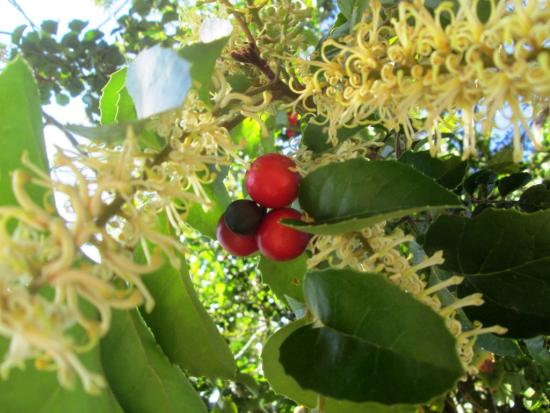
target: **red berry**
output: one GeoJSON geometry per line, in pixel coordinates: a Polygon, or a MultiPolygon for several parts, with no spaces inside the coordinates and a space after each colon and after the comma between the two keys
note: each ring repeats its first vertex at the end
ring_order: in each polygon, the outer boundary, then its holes
{"type": "Polygon", "coordinates": [[[296,113],[288,112],[287,115],[288,123],[290,126],[294,126],[297,125],[298,121],[298,114],[296,113]]]}
{"type": "Polygon", "coordinates": [[[291,138],[295,136],[296,134],[297,133],[293,130],[288,128],[285,130],[285,134],[287,138],[291,138]]]}
{"type": "Polygon", "coordinates": [[[258,247],[263,255],[272,260],[281,261],[290,260],[299,256],[305,249],[309,240],[309,234],[295,230],[280,223],[280,220],[289,219],[300,220],[300,213],[294,209],[288,208],[274,209],[268,213],[262,222],[258,231],[257,236],[258,247]]]}
{"type": "Polygon", "coordinates": [[[227,226],[223,214],[218,223],[217,230],[217,239],[225,250],[230,253],[237,256],[247,256],[252,254],[258,250],[258,247],[256,239],[256,234],[248,235],[241,235],[233,233],[227,226]]]}
{"type": "Polygon", "coordinates": [[[280,208],[289,205],[297,196],[300,178],[299,174],[290,170],[296,166],[294,162],[289,158],[283,155],[276,153],[271,153],[260,156],[253,162],[245,177],[247,191],[251,198],[259,204],[267,208],[280,208]]]}

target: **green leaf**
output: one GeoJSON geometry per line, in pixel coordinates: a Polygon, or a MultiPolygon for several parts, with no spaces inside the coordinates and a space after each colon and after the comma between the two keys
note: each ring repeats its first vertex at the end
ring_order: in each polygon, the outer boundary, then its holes
{"type": "MultiPolygon", "coordinates": [[[[22,413],[26,412],[39,413],[64,413],[68,412],[89,413],[123,413],[111,390],[108,386],[98,395],[92,395],[85,392],[80,383],[77,383],[73,389],[66,389],[60,386],[56,372],[36,370],[32,362],[26,362],[24,370],[13,369],[6,380],[0,379],[0,409],[2,413],[22,413]]],[[[91,371],[95,373],[103,374],[99,346],[79,356],[84,365],[91,371]]],[[[0,360],[8,349],[9,342],[0,336],[0,360]]],[[[84,330],[75,328],[74,335],[75,342],[84,342],[84,330]]]]}
{"type": "Polygon", "coordinates": [[[514,162],[513,153],[513,149],[509,147],[503,149],[492,156],[487,163],[487,168],[497,173],[513,173],[518,172],[521,166],[518,163],[514,162]]]}
{"type": "Polygon", "coordinates": [[[292,260],[288,261],[274,261],[262,256],[259,263],[259,269],[261,273],[263,282],[269,285],[275,294],[282,300],[286,300],[287,296],[304,303],[303,286],[303,279],[307,269],[307,257],[305,253],[292,260]]]}
{"type": "Polygon", "coordinates": [[[515,173],[500,179],[496,182],[498,190],[502,198],[504,198],[510,193],[522,187],[528,183],[532,178],[529,173],[515,173]]]}
{"type": "Polygon", "coordinates": [[[539,184],[530,187],[524,191],[519,200],[521,209],[526,212],[533,212],[550,208],[550,185],[546,184],[539,184]]]}
{"type": "Polygon", "coordinates": [[[82,137],[89,139],[96,140],[108,143],[114,143],[122,141],[126,136],[129,127],[131,127],[134,133],[139,134],[144,132],[148,122],[147,118],[142,120],[97,126],[86,126],[71,124],[64,125],[68,130],[82,137]]]}
{"type": "MultiPolygon", "coordinates": [[[[306,321],[302,319],[294,322],[289,325],[284,327],[279,330],[269,338],[263,349],[262,356],[262,367],[264,374],[272,388],[278,393],[284,395],[300,404],[313,408],[316,406],[318,394],[313,391],[303,389],[294,378],[285,373],[284,369],[280,361],[280,348],[282,343],[296,330],[306,325],[306,321]]],[[[326,398],[326,413],[411,413],[415,411],[415,407],[410,405],[401,405],[387,406],[382,404],[370,402],[362,403],[358,403],[330,398],[326,398]]]]}
{"type": "Polygon", "coordinates": [[[105,125],[120,122],[131,121],[137,118],[133,102],[125,86],[127,68],[122,68],[111,75],[108,82],[102,90],[100,101],[101,124],[105,125]]]}
{"type": "Polygon", "coordinates": [[[525,344],[528,352],[531,357],[538,363],[550,372],[550,352],[546,345],[546,340],[544,336],[540,336],[531,339],[525,340],[525,344]]]}
{"type": "Polygon", "coordinates": [[[516,341],[512,339],[498,336],[493,334],[484,334],[477,337],[475,345],[493,353],[500,356],[521,356],[521,350],[516,341]]]}
{"type": "Polygon", "coordinates": [[[249,156],[256,157],[259,146],[262,140],[261,131],[261,125],[254,119],[250,118],[246,118],[234,128],[231,131],[231,135],[234,142],[240,145],[249,156]]]}
{"type": "Polygon", "coordinates": [[[26,30],[27,26],[26,24],[25,24],[17,26],[12,32],[11,39],[12,43],[16,45],[19,44],[25,30],[26,30]]]}
{"type": "Polygon", "coordinates": [[[94,42],[99,39],[103,37],[104,37],[104,33],[101,31],[97,29],[93,29],[86,31],[84,35],[84,41],[89,42],[94,42]]]}
{"type": "Polygon", "coordinates": [[[337,2],[341,13],[350,21],[354,23],[360,20],[363,13],[369,6],[370,0],[338,0],[337,2]]]}
{"type": "Polygon", "coordinates": [[[209,90],[210,91],[212,73],[217,59],[220,55],[227,42],[230,37],[224,37],[209,43],[197,43],[181,48],[178,53],[192,64],[191,71],[194,87],[198,92],[201,99],[206,103],[210,102],[209,90]]]}
{"type": "Polygon", "coordinates": [[[57,21],[49,20],[44,20],[41,24],[41,29],[50,34],[54,35],[57,33],[58,27],[58,23],[57,21]]]}
{"type": "Polygon", "coordinates": [[[329,164],[314,171],[302,180],[299,192],[300,207],[316,221],[311,224],[293,222],[286,224],[306,232],[318,234],[339,234],[362,228],[384,220],[402,217],[420,211],[461,207],[460,201],[455,195],[412,167],[396,161],[369,161],[362,159],[353,159],[347,161],[329,164]]]}
{"type": "Polygon", "coordinates": [[[215,182],[211,184],[202,186],[208,196],[211,203],[206,211],[201,204],[196,204],[192,205],[186,219],[186,223],[206,236],[212,239],[216,240],[216,230],[219,219],[231,201],[230,197],[223,181],[227,173],[227,169],[223,169],[218,175],[215,182]]]}
{"type": "MultiPolygon", "coordinates": [[[[310,122],[305,128],[302,133],[302,143],[310,150],[317,153],[320,153],[332,148],[332,144],[328,143],[329,136],[324,126],[310,122]]],[[[355,135],[356,133],[365,128],[365,125],[353,128],[340,128],[337,133],[338,141],[341,143],[355,135]]]]}
{"type": "Polygon", "coordinates": [[[138,116],[141,119],[173,109],[180,107],[183,103],[191,86],[192,69],[189,61],[181,57],[174,51],[158,45],[139,53],[134,61],[129,64],[126,75],[126,87],[133,100],[138,116]]]}
{"type": "Polygon", "coordinates": [[[171,364],[155,342],[154,338],[137,311],[117,311],[113,312],[110,331],[101,342],[101,356],[107,379],[120,404],[126,413],[135,413],[160,411],[164,413],[207,413],[206,407],[185,376],[178,367],[171,364]]]}
{"type": "MultiPolygon", "coordinates": [[[[2,149],[0,153],[0,205],[15,205],[16,201],[12,191],[11,178],[10,174],[14,170],[21,167],[21,158],[24,152],[28,154],[31,162],[44,171],[48,171],[46,154],[44,145],[42,125],[42,115],[37,86],[31,70],[24,60],[19,57],[7,64],[0,76],[0,142],[2,149]]],[[[34,186],[29,186],[28,189],[31,196],[35,201],[41,204],[45,193],[44,189],[34,186]]]]}
{"type": "Polygon", "coordinates": [[[399,161],[411,166],[428,176],[432,177],[441,185],[450,189],[454,189],[461,183],[466,172],[467,162],[462,160],[456,156],[450,156],[440,159],[431,156],[429,151],[424,151],[416,152],[408,151],[402,155],[399,161]]]}
{"type": "Polygon", "coordinates": [[[529,337],[540,334],[550,334],[550,274],[547,270],[550,266],[550,210],[527,214],[509,210],[486,209],[479,215],[472,219],[455,216],[441,216],[432,225],[427,233],[424,246],[427,253],[431,254],[437,250],[443,250],[445,261],[441,268],[464,275],[466,279],[458,288],[458,294],[462,297],[475,292],[483,293],[485,304],[479,307],[466,307],[465,311],[469,318],[482,321],[486,325],[498,324],[508,328],[508,335],[512,337],[529,337]]]}
{"type": "Polygon", "coordinates": [[[291,375],[304,389],[310,389],[330,397],[357,402],[369,401],[387,404],[410,403],[422,403],[451,389],[463,373],[460,361],[457,355],[455,339],[447,329],[443,318],[428,307],[389,282],[385,276],[380,274],[359,273],[351,270],[327,270],[306,274],[304,290],[309,310],[318,321],[314,324],[301,327],[288,336],[280,346],[280,360],[287,374],[291,375]]]}
{"type": "Polygon", "coordinates": [[[73,31],[77,33],[80,33],[88,24],[88,22],[87,21],[83,21],[78,19],[73,19],[68,25],[69,28],[73,31]]]}
{"type": "MultiPolygon", "coordinates": [[[[196,376],[207,376],[211,378],[234,378],[236,368],[233,356],[225,340],[218,331],[216,326],[198,299],[188,273],[184,257],[180,257],[181,263],[181,269],[173,268],[167,260],[163,266],[156,271],[144,277],[144,282],[155,300],[155,307],[151,313],[147,313],[143,310],[142,315],[155,336],[158,343],[171,361],[196,376]]],[[[143,253],[140,249],[136,253],[138,261],[144,261],[143,253]]]]}

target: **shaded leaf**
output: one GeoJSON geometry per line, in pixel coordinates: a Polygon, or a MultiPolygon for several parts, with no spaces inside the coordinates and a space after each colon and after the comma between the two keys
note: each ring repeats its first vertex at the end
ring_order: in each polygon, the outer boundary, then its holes
{"type": "Polygon", "coordinates": [[[306,274],[304,290],[307,304],[318,323],[301,327],[288,336],[280,346],[280,360],[286,372],[304,388],[313,390],[330,397],[358,402],[372,401],[386,404],[409,403],[422,403],[449,390],[463,373],[455,347],[455,339],[447,329],[443,318],[428,307],[389,282],[384,275],[361,273],[350,270],[327,270],[306,274]]]}
{"type": "Polygon", "coordinates": [[[516,173],[499,179],[496,184],[500,194],[503,199],[510,193],[522,187],[528,183],[532,178],[529,173],[516,173]]]}
{"type": "Polygon", "coordinates": [[[420,211],[461,207],[460,201],[455,195],[412,167],[395,161],[367,161],[363,159],[354,159],[330,164],[316,170],[305,177],[300,184],[299,199],[302,209],[315,220],[313,224],[299,223],[295,222],[286,224],[307,232],[321,234],[339,234],[362,228],[384,220],[402,217],[420,211]]]}
{"type": "Polygon", "coordinates": [[[497,173],[514,173],[519,171],[522,166],[514,161],[513,152],[513,148],[508,147],[501,150],[495,154],[488,160],[487,164],[487,168],[497,173]]]}
{"type": "Polygon", "coordinates": [[[490,193],[494,187],[496,180],[496,175],[493,171],[484,169],[474,173],[466,178],[464,182],[464,189],[467,193],[471,195],[480,187],[484,189],[486,193],[490,193]]]}
{"type": "Polygon", "coordinates": [[[521,209],[526,212],[533,212],[550,208],[550,185],[543,184],[539,184],[531,187],[525,190],[521,196],[519,201],[521,209]]]}
{"type": "Polygon", "coordinates": [[[28,26],[25,24],[18,26],[13,30],[11,37],[11,40],[13,44],[19,44],[24,32],[28,26]]]}
{"type": "Polygon", "coordinates": [[[44,20],[41,24],[41,29],[50,34],[54,35],[57,33],[58,27],[58,22],[51,20],[44,20]]]}
{"type": "MultiPolygon", "coordinates": [[[[271,386],[276,392],[285,396],[301,404],[312,408],[316,407],[318,394],[313,391],[303,389],[294,378],[285,373],[284,369],[280,361],[280,349],[281,345],[287,338],[291,334],[298,329],[306,325],[306,320],[298,320],[279,330],[269,338],[262,351],[262,367],[264,374],[271,386]]],[[[415,411],[415,407],[410,405],[400,405],[388,406],[381,404],[371,402],[361,403],[357,403],[330,398],[326,398],[326,413],[411,413],[415,411]]]]}
{"type": "Polygon", "coordinates": [[[88,22],[77,19],[73,19],[70,23],[69,21],[68,27],[73,31],[79,33],[88,25],[88,22]]]}
{"type": "Polygon", "coordinates": [[[408,164],[426,175],[432,177],[441,185],[450,189],[454,189],[461,183],[466,172],[467,162],[456,156],[448,156],[444,158],[436,158],[431,156],[429,151],[422,151],[418,152],[406,151],[398,161],[408,164]]]}
{"type": "MultiPolygon", "coordinates": [[[[236,370],[234,359],[227,343],[198,299],[188,272],[184,257],[180,257],[182,267],[178,269],[172,267],[168,261],[158,270],[144,277],[144,282],[155,300],[155,307],[151,313],[141,312],[144,318],[155,336],[157,341],[171,361],[196,376],[207,376],[211,378],[233,378],[236,370]]],[[[138,260],[144,261],[142,254],[138,252],[138,260]]]]}
{"type": "MultiPolygon", "coordinates": [[[[302,143],[310,150],[317,153],[320,153],[334,147],[328,142],[329,136],[325,126],[320,125],[310,122],[305,128],[302,133],[302,143]]],[[[338,139],[340,143],[354,136],[356,133],[365,128],[365,125],[353,128],[340,128],[337,133],[338,139]]]]}
{"type": "Polygon", "coordinates": [[[193,81],[193,85],[198,92],[199,96],[205,103],[209,103],[209,95],[212,73],[217,59],[220,55],[227,42],[230,37],[224,37],[209,43],[197,43],[184,47],[178,51],[179,55],[191,63],[191,74],[193,81]]]}
{"type": "Polygon", "coordinates": [[[516,341],[512,339],[498,336],[493,334],[484,334],[479,336],[476,340],[476,346],[480,347],[497,355],[502,356],[521,356],[521,350],[516,341]]]}
{"type": "Polygon", "coordinates": [[[464,275],[466,279],[458,288],[458,292],[461,297],[476,292],[483,293],[485,304],[479,307],[466,307],[465,312],[471,319],[480,320],[486,325],[499,324],[508,328],[508,335],[514,337],[529,337],[539,334],[550,334],[550,274],[548,270],[550,263],[550,210],[529,214],[525,214],[511,210],[486,209],[479,215],[472,219],[455,216],[441,216],[432,225],[427,233],[424,246],[427,253],[431,254],[437,250],[443,250],[445,261],[441,268],[464,275]]]}
{"type": "Polygon", "coordinates": [[[307,269],[307,257],[305,253],[294,259],[289,261],[274,261],[262,256],[258,267],[261,273],[263,282],[269,285],[272,290],[281,300],[285,300],[287,296],[304,303],[303,288],[303,279],[307,269]]]}
{"type": "Polygon", "coordinates": [[[224,168],[218,175],[216,179],[212,184],[204,185],[203,189],[210,199],[211,203],[205,211],[204,206],[200,204],[193,204],[189,210],[186,220],[186,223],[206,236],[212,239],[216,239],[216,230],[219,219],[231,201],[230,197],[223,181],[227,173],[227,168],[224,168]]]}
{"type": "Polygon", "coordinates": [[[144,413],[158,411],[165,413],[206,413],[207,411],[201,399],[180,369],[171,364],[155,342],[153,337],[137,311],[113,311],[111,326],[109,333],[101,340],[101,356],[107,379],[120,404],[126,413],[144,413]]]}
{"type": "MultiPolygon", "coordinates": [[[[43,138],[42,121],[42,115],[38,90],[31,70],[23,59],[19,57],[6,65],[0,76],[0,141],[2,148],[0,155],[0,205],[15,205],[16,201],[12,191],[11,178],[10,174],[14,170],[21,167],[21,158],[24,152],[28,154],[30,161],[40,169],[48,171],[47,161],[43,138]]],[[[29,193],[36,202],[41,204],[45,193],[44,189],[34,186],[28,186],[29,193]]]]}

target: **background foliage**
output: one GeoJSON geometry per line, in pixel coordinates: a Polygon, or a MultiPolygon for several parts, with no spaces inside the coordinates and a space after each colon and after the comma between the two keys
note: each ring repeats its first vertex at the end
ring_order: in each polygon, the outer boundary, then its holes
{"type": "MultiPolygon", "coordinates": [[[[211,412],[291,412],[296,404],[275,392],[264,377],[261,364],[262,345],[275,331],[294,320],[300,309],[301,291],[269,273],[303,274],[301,258],[280,268],[264,259],[260,263],[262,277],[256,267],[258,258],[242,259],[227,256],[213,239],[213,227],[220,212],[231,199],[242,197],[242,171],[232,167],[224,179],[228,193],[213,185],[211,197],[220,203],[210,216],[198,208],[190,213],[190,222],[198,231],[189,230],[185,237],[190,252],[187,257],[188,279],[184,268],[178,275],[163,271],[165,278],[150,282],[151,290],[171,288],[173,306],[144,317],[155,335],[159,348],[138,313],[117,314],[113,322],[132,331],[135,340],[127,346],[114,334],[107,337],[102,355],[113,374],[116,401],[124,409],[134,409],[133,404],[148,399],[152,408],[166,406],[163,411],[175,411],[196,402],[192,393],[168,392],[157,388],[153,378],[159,374],[169,378],[178,389],[195,387],[211,412]],[[205,335],[215,336],[216,328],[227,339],[236,361],[237,373],[234,380],[213,378],[230,374],[208,371],[208,367],[232,370],[231,363],[224,367],[222,344],[206,353],[219,359],[199,363],[205,370],[191,366],[195,356],[181,362],[193,376],[188,383],[180,368],[168,362],[188,353],[174,354],[173,340],[178,340],[178,330],[173,337],[160,337],[153,326],[167,322],[167,313],[182,310],[187,318],[192,310],[197,318],[204,317],[197,305],[200,300],[215,323],[205,335]],[[128,354],[128,360],[117,357],[116,346],[133,347],[136,341],[155,357],[144,363],[148,371],[131,371],[136,383],[117,377],[116,372],[128,371],[139,354],[128,354]],[[132,397],[131,388],[150,391],[146,396],[132,397]]],[[[544,264],[548,268],[548,255],[525,258],[529,251],[509,252],[515,247],[521,249],[515,226],[523,228],[527,225],[515,211],[532,212],[532,225],[541,230],[541,243],[547,243],[550,201],[550,170],[546,169],[550,156],[544,153],[532,155],[529,162],[513,163],[511,150],[479,145],[484,156],[475,161],[463,162],[456,156],[434,159],[426,152],[414,149],[402,154],[403,135],[389,133],[379,153],[397,157],[401,163],[425,175],[426,191],[433,196],[433,179],[441,185],[441,205],[445,207],[463,207],[488,236],[488,240],[476,237],[465,243],[474,249],[490,246],[500,229],[510,241],[495,253],[494,262],[484,282],[485,273],[473,259],[471,269],[457,268],[452,251],[460,255],[459,241],[448,237],[449,226],[461,226],[462,217],[440,217],[434,212],[417,214],[414,219],[407,216],[422,200],[413,200],[407,213],[392,214],[392,207],[386,203],[388,217],[396,218],[422,241],[427,252],[447,246],[451,255],[441,269],[430,274],[434,279],[445,279],[450,271],[460,270],[469,276],[465,289],[476,282],[492,294],[493,279],[501,272],[529,269],[535,278],[544,264]],[[518,258],[518,262],[502,264],[502,256],[518,258]],[[502,225],[489,229],[496,221],[489,216],[502,217],[502,225]]],[[[100,97],[105,86],[126,61],[144,48],[158,44],[171,45],[190,30],[176,0],[134,1],[128,13],[118,18],[118,25],[107,42],[106,34],[83,21],[73,20],[67,32],[60,34],[56,21],[42,21],[39,28],[20,26],[13,32],[6,53],[10,59],[20,55],[29,63],[38,85],[42,104],[54,101],[63,106],[72,98],[83,99],[90,120],[106,124],[110,122],[106,112],[100,112],[100,97]]],[[[521,306],[532,300],[540,305],[539,316],[529,326],[512,319],[511,337],[506,338],[489,335],[478,340],[475,353],[482,374],[459,383],[457,391],[446,398],[425,403],[424,411],[478,411],[501,412],[550,411],[550,361],[548,337],[531,337],[533,332],[549,332],[548,283],[528,290],[538,292],[541,296],[521,295],[519,304],[502,297],[507,304],[521,306]]],[[[271,121],[272,135],[261,140],[259,127],[248,121],[237,126],[235,134],[245,136],[247,141],[244,157],[252,158],[274,149],[283,150],[299,145],[298,139],[288,140],[284,133],[288,126],[284,112],[271,121]]],[[[342,0],[319,2],[312,24],[318,39],[350,23],[368,2],[342,0]]],[[[71,394],[74,400],[57,398],[52,375],[15,373],[9,383],[16,389],[20,379],[52,394],[46,405],[56,411],[90,405],[81,401],[89,397],[78,390],[71,394]]],[[[25,412],[35,408],[32,400],[9,387],[3,387],[0,396],[0,406],[12,406],[15,400],[26,400],[25,412]]],[[[311,197],[333,197],[316,190],[313,184],[302,191],[300,199],[304,208],[320,204],[311,197]]],[[[326,148],[313,146],[324,139],[309,140],[322,132],[303,124],[302,138],[305,145],[322,152],[326,148]]],[[[115,411],[112,394],[93,401],[94,411],[115,411]]],[[[353,198],[346,218],[364,208],[363,200],[353,198]]],[[[335,218],[327,203],[323,211],[308,210],[313,216],[335,218]]],[[[7,108],[8,90],[0,84],[0,108],[7,108]]],[[[491,320],[491,313],[501,311],[498,306],[481,315],[491,320]]],[[[90,363],[99,363],[99,354],[90,354],[90,363]]],[[[520,286],[511,285],[515,297],[520,286]]],[[[453,136],[448,136],[449,147],[453,148],[453,136]]],[[[502,136],[502,145],[507,144],[508,136],[502,136]]],[[[9,114],[14,120],[23,115],[9,114]]],[[[16,151],[6,150],[11,158],[16,151]]],[[[549,140],[547,126],[544,139],[549,140]]],[[[18,131],[24,137],[30,133],[18,131]]],[[[358,215],[352,218],[369,219],[358,215]]]]}

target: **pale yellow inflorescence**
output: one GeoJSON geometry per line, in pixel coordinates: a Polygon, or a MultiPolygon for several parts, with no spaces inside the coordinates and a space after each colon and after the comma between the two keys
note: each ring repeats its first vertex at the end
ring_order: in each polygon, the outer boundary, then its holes
{"type": "Polygon", "coordinates": [[[328,39],[322,44],[319,58],[308,60],[288,57],[297,75],[289,85],[300,97],[293,103],[327,124],[331,142],[336,145],[336,129],[379,122],[389,129],[404,129],[409,146],[419,133],[427,134],[432,154],[439,152],[441,137],[438,125],[443,117],[450,112],[459,114],[464,128],[463,157],[476,156],[476,125],[481,125],[481,135],[486,136],[491,132],[497,111],[510,112],[510,121],[514,128],[514,157],[517,162],[522,157],[521,127],[538,151],[543,149],[540,137],[536,136],[529,124],[529,114],[521,105],[530,105],[530,113],[549,105],[550,95],[550,4],[548,0],[490,1],[491,11],[488,21],[482,22],[476,14],[478,0],[459,0],[460,8],[456,13],[451,2],[442,2],[432,15],[421,0],[399,2],[397,16],[387,16],[379,1],[370,1],[370,9],[349,35],[336,39],[328,39]],[[426,117],[419,131],[414,128],[410,118],[411,112],[419,112],[426,117]]]}
{"type": "MultiPolygon", "coordinates": [[[[478,322],[474,323],[474,328],[464,332],[460,321],[455,317],[462,307],[483,305],[482,294],[476,293],[460,299],[454,298],[452,302],[444,306],[438,296],[438,292],[446,288],[455,286],[463,282],[463,277],[455,276],[429,286],[420,272],[430,267],[442,264],[444,260],[441,250],[426,258],[415,264],[411,263],[411,254],[405,254],[401,247],[414,241],[414,237],[405,233],[399,227],[388,232],[387,223],[384,221],[369,227],[339,235],[313,235],[308,247],[312,254],[308,261],[308,268],[314,268],[324,263],[333,268],[349,268],[363,272],[383,273],[387,275],[389,280],[430,307],[444,318],[448,329],[456,338],[457,352],[466,371],[473,374],[478,371],[473,363],[475,337],[481,334],[491,333],[502,334],[507,330],[499,326],[484,328],[478,322]]],[[[309,172],[325,164],[365,156],[372,143],[354,139],[344,142],[331,150],[320,155],[316,155],[304,149],[296,154],[295,159],[299,172],[309,172]]]]}
{"type": "Polygon", "coordinates": [[[156,122],[157,131],[167,140],[163,161],[155,162],[159,150],[144,149],[143,140],[130,130],[121,145],[91,144],[82,147],[79,153],[59,152],[55,157],[52,177],[24,160],[32,174],[17,169],[13,174],[13,190],[19,206],[0,206],[0,335],[10,339],[10,345],[0,365],[1,376],[6,376],[12,367],[22,367],[27,360],[34,359],[38,369],[57,370],[60,383],[67,387],[73,385],[77,376],[87,392],[97,392],[105,383],[99,374],[89,371],[80,360],[79,353],[90,350],[109,329],[112,309],[131,309],[143,304],[148,312],[154,307],[154,300],[143,282],[142,277],[158,268],[165,256],[174,267],[179,267],[178,258],[185,248],[178,238],[164,233],[157,227],[158,215],[164,211],[176,230],[180,230],[190,203],[196,203],[208,207],[210,200],[202,187],[216,179],[216,168],[231,163],[235,149],[227,130],[223,125],[224,117],[216,117],[192,92],[178,116],[160,117],[156,122]],[[28,193],[29,185],[45,188],[49,193],[65,199],[65,209],[71,216],[68,223],[50,204],[39,205],[28,193]],[[82,252],[83,248],[94,248],[99,256],[99,264],[86,258],[82,252]],[[115,196],[124,200],[120,209],[106,215],[115,196]],[[137,263],[133,257],[133,250],[143,248],[146,263],[137,263]],[[82,300],[88,304],[89,310],[83,310],[82,300]],[[74,334],[75,325],[83,334],[74,334]]]}

